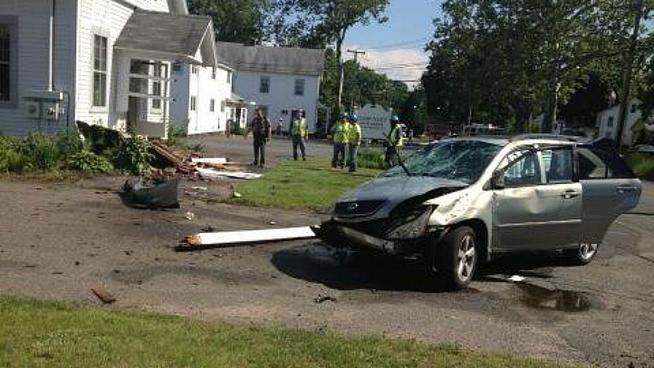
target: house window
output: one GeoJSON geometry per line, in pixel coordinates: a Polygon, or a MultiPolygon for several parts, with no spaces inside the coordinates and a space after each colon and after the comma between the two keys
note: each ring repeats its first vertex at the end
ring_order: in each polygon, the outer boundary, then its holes
{"type": "Polygon", "coordinates": [[[638,106],[637,104],[632,104],[631,107],[630,112],[632,113],[636,113],[638,106]]]}
{"type": "MultiPolygon", "coordinates": [[[[162,90],[162,85],[160,80],[155,80],[152,84],[152,94],[157,96],[161,96],[162,90]]],[[[154,77],[158,78],[162,78],[162,65],[158,64],[154,64],[154,77]]],[[[161,99],[152,99],[152,109],[161,109],[161,105],[162,101],[161,99]]]]}
{"type": "Polygon", "coordinates": [[[227,73],[226,82],[229,84],[233,83],[232,82],[232,73],[231,71],[227,71],[227,73]]]}
{"type": "Polygon", "coordinates": [[[212,71],[211,79],[215,80],[216,78],[216,68],[214,67],[213,66],[212,71]]]}
{"type": "Polygon", "coordinates": [[[12,100],[12,96],[14,85],[13,77],[15,72],[15,64],[12,62],[15,55],[12,52],[13,40],[15,37],[16,28],[11,24],[1,24],[4,19],[0,18],[0,102],[8,102],[12,100]]]}
{"type": "Polygon", "coordinates": [[[210,102],[210,112],[215,112],[215,99],[211,99],[210,102]]]}
{"type": "Polygon", "coordinates": [[[613,128],[614,121],[614,117],[612,116],[611,115],[608,119],[607,126],[609,128],[613,128]]]}
{"type": "Polygon", "coordinates": [[[106,107],[107,81],[107,38],[95,34],[94,39],[94,52],[93,75],[93,106],[100,107],[106,107]]]}
{"type": "Polygon", "coordinates": [[[192,65],[191,68],[192,75],[193,74],[198,74],[198,70],[199,70],[197,66],[196,65],[192,65]]]}
{"type": "Polygon", "coordinates": [[[196,111],[197,107],[197,98],[195,96],[191,96],[190,101],[190,110],[192,111],[196,111]]]}
{"type": "Polygon", "coordinates": [[[226,106],[226,102],[224,99],[221,103],[221,112],[225,112],[226,106]]]}
{"type": "Polygon", "coordinates": [[[270,91],[270,77],[266,76],[262,76],[260,79],[260,93],[264,94],[268,94],[270,91]]]}
{"type": "Polygon", "coordinates": [[[295,82],[295,95],[298,96],[304,96],[305,84],[305,79],[296,79],[295,82]]]}

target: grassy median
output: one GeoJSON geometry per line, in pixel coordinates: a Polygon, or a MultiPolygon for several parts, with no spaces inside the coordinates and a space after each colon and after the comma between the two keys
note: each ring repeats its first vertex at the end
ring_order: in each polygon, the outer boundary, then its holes
{"type": "Polygon", "coordinates": [[[242,195],[240,198],[232,198],[228,202],[242,205],[291,209],[300,209],[323,210],[329,207],[337,197],[346,191],[355,187],[373,178],[380,172],[379,170],[362,168],[356,173],[349,173],[346,169],[342,170],[332,169],[328,159],[310,159],[306,161],[284,161],[267,172],[261,179],[244,182],[237,185],[236,191],[242,195]]]}
{"type": "Polygon", "coordinates": [[[94,307],[79,307],[57,302],[44,302],[0,296],[0,367],[42,366],[53,367],[332,367],[551,367],[563,366],[554,363],[494,354],[482,354],[465,350],[453,345],[429,345],[412,341],[377,338],[346,338],[332,333],[231,326],[219,324],[208,324],[179,317],[124,311],[94,307]]]}

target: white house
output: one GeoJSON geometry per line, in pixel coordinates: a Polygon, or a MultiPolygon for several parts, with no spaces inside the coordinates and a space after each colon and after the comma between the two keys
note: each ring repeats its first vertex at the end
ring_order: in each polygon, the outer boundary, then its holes
{"type": "Polygon", "coordinates": [[[233,84],[233,91],[244,100],[255,104],[248,107],[248,115],[253,116],[255,106],[262,109],[274,126],[281,121],[286,132],[288,129],[293,111],[301,109],[305,110],[309,131],[315,133],[317,122],[317,111],[321,78],[324,67],[324,50],[265,46],[247,46],[235,43],[217,42],[218,59],[234,68],[235,72],[233,84]]]}
{"type": "Polygon", "coordinates": [[[232,111],[229,105],[232,95],[232,89],[233,69],[221,63],[216,67],[206,67],[185,63],[174,63],[172,67],[171,93],[171,117],[173,123],[185,129],[188,134],[197,134],[219,132],[224,131],[228,120],[232,117],[232,111]]]}
{"type": "Polygon", "coordinates": [[[210,17],[189,16],[185,0],[1,0],[0,5],[0,129],[4,134],[21,135],[37,130],[52,132],[72,125],[78,120],[122,130],[133,129],[138,133],[164,138],[170,118],[171,85],[170,80],[171,66],[176,63],[189,64],[207,67],[219,67],[213,39],[213,27],[210,17]]]}
{"type": "MultiPolygon", "coordinates": [[[[617,136],[620,105],[617,105],[602,111],[597,115],[596,126],[598,130],[599,137],[603,137],[615,140],[617,136]]],[[[633,127],[640,119],[642,115],[639,106],[642,102],[635,98],[629,101],[623,134],[623,143],[626,145],[631,146],[633,142],[633,127]]]]}

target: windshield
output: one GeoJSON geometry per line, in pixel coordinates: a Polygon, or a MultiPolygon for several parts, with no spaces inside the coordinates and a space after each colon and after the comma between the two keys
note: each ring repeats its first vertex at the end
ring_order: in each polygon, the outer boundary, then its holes
{"type": "MultiPolygon", "coordinates": [[[[408,158],[405,163],[406,168],[411,175],[422,176],[428,176],[460,181],[469,184],[476,182],[497,153],[501,150],[502,145],[473,140],[453,140],[439,143],[416,153],[408,158]]],[[[381,175],[387,177],[407,175],[402,167],[396,166],[381,175]]]]}

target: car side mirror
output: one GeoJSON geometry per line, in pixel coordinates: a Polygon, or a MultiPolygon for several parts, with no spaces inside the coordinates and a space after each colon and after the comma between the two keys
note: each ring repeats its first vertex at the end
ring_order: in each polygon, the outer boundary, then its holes
{"type": "Polygon", "coordinates": [[[501,170],[499,170],[494,172],[492,177],[491,180],[491,188],[494,189],[503,189],[506,187],[505,178],[505,172],[501,170]]]}

